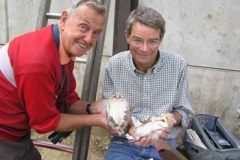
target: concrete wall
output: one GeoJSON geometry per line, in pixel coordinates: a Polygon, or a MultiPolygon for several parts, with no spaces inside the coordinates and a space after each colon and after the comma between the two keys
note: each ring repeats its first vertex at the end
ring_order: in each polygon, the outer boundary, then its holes
{"type": "MultiPolygon", "coordinates": [[[[166,20],[166,34],[161,48],[179,53],[185,58],[189,66],[189,77],[190,95],[191,103],[196,113],[207,113],[220,116],[228,128],[236,135],[240,135],[240,131],[237,125],[237,116],[235,107],[240,103],[240,65],[239,61],[240,57],[240,0],[187,0],[183,1],[177,0],[173,1],[145,0],[139,0],[139,5],[151,7],[159,11],[166,20]]],[[[34,30],[36,24],[39,7],[41,0],[27,0],[23,1],[13,0],[0,0],[0,47],[14,37],[28,31],[34,30]]],[[[112,50],[112,41],[114,10],[114,1],[112,1],[110,11],[106,39],[104,49],[99,85],[98,98],[101,94],[102,82],[102,76],[105,63],[111,54],[112,50]]],[[[84,74],[85,64],[76,62],[75,73],[78,84],[77,92],[81,93],[81,87],[84,74]]],[[[60,13],[62,9],[66,8],[72,0],[52,0],[51,12],[60,13]]],[[[53,23],[51,20],[49,23],[53,23]]]]}
{"type": "Polygon", "coordinates": [[[166,32],[162,47],[163,49],[175,51],[183,56],[186,60],[188,64],[191,103],[196,113],[208,113],[221,117],[226,125],[236,134],[240,135],[240,131],[237,125],[237,120],[236,107],[240,102],[240,44],[240,0],[215,0],[211,1],[205,0],[187,0],[183,1],[177,0],[173,1],[145,0],[139,0],[139,6],[146,6],[151,7],[159,11],[166,20],[166,32]]]}

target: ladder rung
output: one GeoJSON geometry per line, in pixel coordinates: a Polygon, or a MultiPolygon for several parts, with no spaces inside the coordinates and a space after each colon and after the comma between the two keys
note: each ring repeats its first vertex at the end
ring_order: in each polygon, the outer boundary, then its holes
{"type": "Polygon", "coordinates": [[[60,19],[61,14],[59,13],[46,13],[47,18],[50,19],[60,19]]]}

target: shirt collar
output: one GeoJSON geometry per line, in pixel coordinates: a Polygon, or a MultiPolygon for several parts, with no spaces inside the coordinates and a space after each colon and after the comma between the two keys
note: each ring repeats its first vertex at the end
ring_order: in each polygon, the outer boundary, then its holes
{"type": "MultiPolygon", "coordinates": [[[[161,67],[164,65],[162,53],[161,55],[159,50],[158,53],[157,53],[159,58],[157,62],[153,67],[148,70],[148,74],[150,72],[154,74],[155,74],[160,71],[161,67]]],[[[133,59],[133,58],[130,51],[129,52],[129,56],[130,66],[129,66],[132,72],[137,73],[143,73],[137,69],[134,64],[133,59]]]]}
{"type": "Polygon", "coordinates": [[[153,67],[153,73],[155,74],[161,70],[161,69],[164,65],[164,53],[159,51],[158,50],[158,54],[159,58],[158,61],[153,67]]]}

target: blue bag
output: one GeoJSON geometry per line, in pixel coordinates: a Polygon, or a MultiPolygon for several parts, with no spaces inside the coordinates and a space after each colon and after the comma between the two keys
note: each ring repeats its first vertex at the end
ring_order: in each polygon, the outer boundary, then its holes
{"type": "Polygon", "coordinates": [[[220,118],[212,115],[201,114],[197,114],[191,120],[189,125],[183,135],[183,143],[185,151],[191,160],[240,160],[240,143],[238,139],[230,132],[226,128],[220,118]]]}

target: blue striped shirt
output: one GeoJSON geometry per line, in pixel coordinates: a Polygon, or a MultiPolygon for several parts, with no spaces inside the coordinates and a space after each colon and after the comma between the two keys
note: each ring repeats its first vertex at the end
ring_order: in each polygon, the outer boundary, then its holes
{"type": "MultiPolygon", "coordinates": [[[[141,72],[135,68],[130,51],[125,51],[112,56],[109,60],[106,65],[104,76],[103,89],[102,94],[103,98],[107,98],[116,93],[120,94],[134,107],[133,114],[137,119],[143,120],[153,116],[156,116],[163,113],[174,111],[178,111],[182,116],[182,126],[186,126],[190,118],[193,114],[192,108],[189,102],[188,84],[187,73],[187,66],[185,60],[178,54],[165,51],[160,51],[160,57],[157,63],[145,73],[141,72]]],[[[174,126],[168,138],[175,138],[180,130],[180,126],[174,126]]]]}

